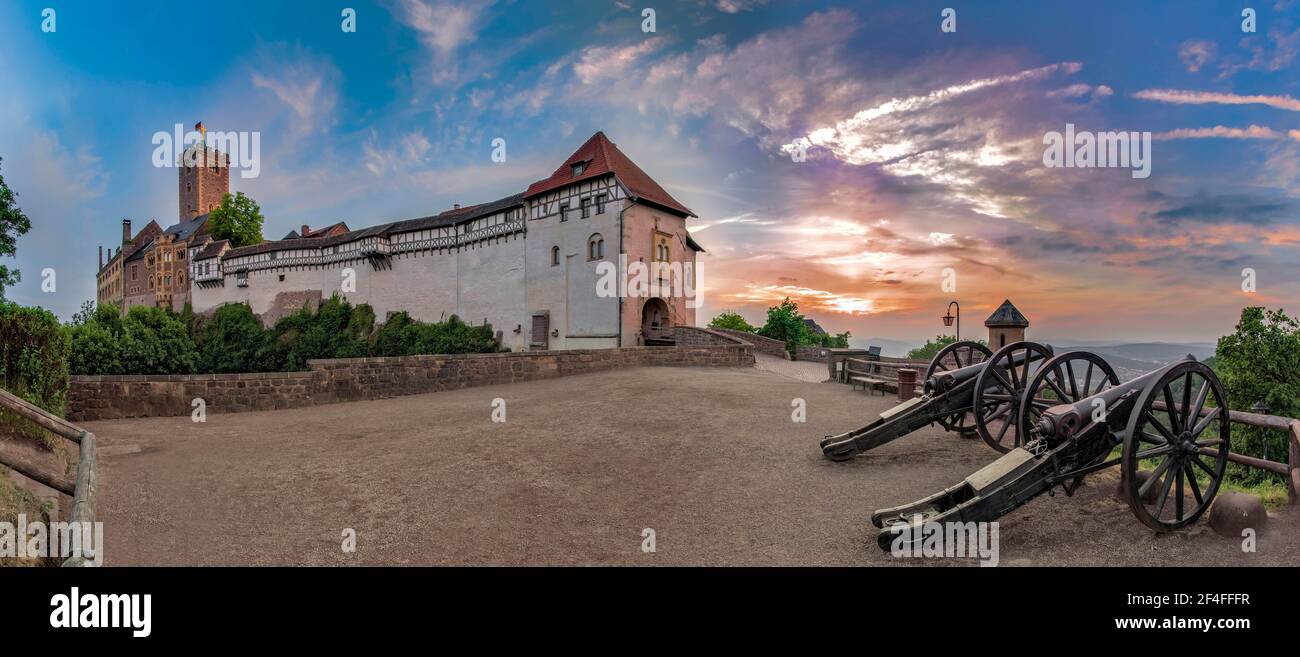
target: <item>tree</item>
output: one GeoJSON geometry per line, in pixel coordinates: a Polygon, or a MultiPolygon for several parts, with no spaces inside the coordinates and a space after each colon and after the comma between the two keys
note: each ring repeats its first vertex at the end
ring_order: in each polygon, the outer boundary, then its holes
{"type": "Polygon", "coordinates": [[[819,346],[827,348],[849,348],[849,339],[852,333],[847,331],[845,332],[833,335],[825,334],[817,336],[819,342],[819,346]]]}
{"type": "Polygon", "coordinates": [[[739,314],[733,311],[724,311],[712,319],[709,324],[710,328],[737,330],[750,333],[754,333],[757,330],[751,325],[739,314]]]}
{"type": "MultiPolygon", "coordinates": [[[[1231,409],[1249,411],[1256,402],[1263,401],[1272,415],[1300,418],[1300,322],[1284,313],[1281,309],[1274,311],[1259,307],[1248,307],[1243,309],[1234,333],[1219,339],[1214,360],[1215,369],[1223,384],[1231,409]]],[[[1285,460],[1287,445],[1285,432],[1271,431],[1237,425],[1232,428],[1232,451],[1262,458],[1266,452],[1270,460],[1285,460]]],[[[1250,484],[1257,483],[1268,477],[1261,471],[1238,466],[1229,468],[1228,480],[1250,484]]]]}
{"type": "Polygon", "coordinates": [[[757,331],[758,335],[779,340],[785,343],[787,351],[793,356],[796,352],[797,346],[816,344],[812,332],[804,321],[804,317],[798,312],[797,304],[786,297],[780,305],[768,308],[767,321],[764,326],[757,331]]]}
{"type": "Polygon", "coordinates": [[[238,192],[233,196],[229,193],[224,194],[220,206],[212,211],[208,223],[209,231],[213,238],[228,240],[233,248],[263,242],[262,229],[264,218],[257,203],[242,192],[238,192]]]}
{"type": "MultiPolygon", "coordinates": [[[[15,203],[16,195],[6,184],[2,175],[0,175],[0,257],[16,257],[16,239],[30,231],[31,224],[29,219],[15,203]]],[[[6,265],[0,264],[0,299],[4,299],[4,288],[19,283],[22,277],[17,269],[10,270],[6,265]]]]}
{"type": "MultiPolygon", "coordinates": [[[[928,341],[921,347],[916,348],[909,351],[906,358],[910,360],[921,360],[928,361],[932,359],[945,347],[957,341],[954,336],[942,335],[938,335],[934,340],[928,341]]],[[[974,340],[977,344],[986,345],[985,340],[974,340]]]]}

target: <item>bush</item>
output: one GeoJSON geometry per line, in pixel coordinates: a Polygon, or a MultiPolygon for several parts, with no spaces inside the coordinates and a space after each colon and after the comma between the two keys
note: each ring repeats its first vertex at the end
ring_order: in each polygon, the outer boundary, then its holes
{"type": "MultiPolygon", "coordinates": [[[[1232,410],[1250,411],[1255,403],[1263,401],[1271,415],[1300,418],[1300,323],[1281,310],[1270,310],[1260,307],[1248,307],[1243,309],[1234,333],[1220,338],[1217,344],[1213,365],[1223,384],[1232,410]]],[[[1288,432],[1268,430],[1236,424],[1232,427],[1231,448],[1233,452],[1276,461],[1287,461],[1288,432]]],[[[1238,464],[1228,464],[1227,481],[1238,484],[1255,485],[1269,481],[1284,483],[1284,477],[1238,464]]]]}
{"type": "Polygon", "coordinates": [[[751,325],[740,315],[733,311],[724,311],[713,318],[709,324],[709,328],[715,328],[736,330],[751,333],[755,333],[757,329],[751,325]]]}
{"type": "Polygon", "coordinates": [[[55,415],[62,416],[67,402],[70,345],[67,333],[53,314],[41,308],[20,306],[0,299],[0,386],[21,398],[55,415]]]}
{"type": "Polygon", "coordinates": [[[425,323],[412,320],[405,311],[391,314],[383,325],[376,332],[370,352],[375,356],[394,356],[428,354],[486,353],[500,351],[502,347],[496,342],[490,325],[474,326],[468,325],[454,315],[442,322],[425,323]]]}
{"type": "Polygon", "coordinates": [[[470,326],[454,316],[443,322],[425,323],[412,320],[406,312],[394,313],[384,325],[376,330],[374,309],[366,304],[354,306],[336,294],[314,311],[305,308],[280,319],[273,328],[265,329],[247,303],[226,304],[216,309],[209,318],[186,311],[179,315],[153,307],[135,307],[122,319],[115,306],[83,307],[67,329],[71,346],[71,371],[76,374],[125,374],[232,373],[306,370],[310,359],[493,352],[501,350],[490,326],[470,326]]]}
{"type": "Polygon", "coordinates": [[[181,374],[194,372],[198,367],[198,353],[186,323],[169,311],[154,307],[133,307],[123,319],[114,305],[104,304],[89,312],[81,312],[68,327],[71,345],[69,361],[72,373],[82,375],[139,374],[181,374]]]}
{"type": "Polygon", "coordinates": [[[232,303],[219,306],[211,318],[196,318],[193,335],[198,354],[198,369],[204,373],[246,373],[266,371],[274,369],[268,361],[268,332],[264,331],[260,322],[247,303],[232,303]]]}

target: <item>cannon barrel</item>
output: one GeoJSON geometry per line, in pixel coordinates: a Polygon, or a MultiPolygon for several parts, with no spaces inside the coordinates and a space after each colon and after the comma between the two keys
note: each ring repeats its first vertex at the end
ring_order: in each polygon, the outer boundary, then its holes
{"type": "MultiPolygon", "coordinates": [[[[940,394],[948,391],[967,381],[975,379],[989,362],[985,361],[957,369],[935,373],[924,382],[924,392],[928,394],[940,394]]],[[[1022,365],[1027,356],[1035,360],[1042,357],[1026,353],[1017,354],[1014,358],[1014,366],[1022,365]]],[[[1050,345],[1045,345],[1045,349],[1050,353],[1055,353],[1050,345]]]]}
{"type": "Polygon", "coordinates": [[[1095,406],[1096,400],[1103,400],[1102,408],[1109,412],[1117,407],[1121,400],[1137,395],[1151,383],[1161,377],[1169,369],[1181,363],[1196,360],[1193,356],[1187,355],[1156,370],[1072,403],[1062,404],[1046,409],[1038,420],[1037,428],[1039,436],[1053,436],[1058,439],[1068,439],[1081,427],[1087,424],[1086,418],[1090,418],[1095,406]]]}

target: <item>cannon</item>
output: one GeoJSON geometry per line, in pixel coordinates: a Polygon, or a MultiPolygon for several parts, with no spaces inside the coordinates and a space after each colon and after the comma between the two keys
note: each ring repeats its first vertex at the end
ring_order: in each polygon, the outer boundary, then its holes
{"type": "Polygon", "coordinates": [[[913,503],[874,512],[870,522],[880,530],[876,542],[887,551],[905,531],[914,541],[921,523],[957,523],[993,521],[1059,485],[1067,496],[1074,493],[1086,475],[1118,465],[1125,498],[1136,517],[1148,527],[1166,533],[1195,521],[1208,509],[1224,477],[1228,456],[1230,424],[1225,392],[1213,370],[1189,356],[1123,384],[1102,358],[1089,352],[1070,351],[1044,362],[1025,385],[1016,423],[1025,440],[1010,448],[1006,454],[956,485],[913,503]]]}
{"type": "Polygon", "coordinates": [[[835,461],[844,461],[936,422],[946,429],[967,437],[978,433],[989,445],[1006,452],[1020,440],[1019,416],[1021,393],[1040,364],[1053,356],[1052,347],[1030,342],[1019,342],[1007,345],[994,353],[979,343],[957,341],[938,353],[926,369],[923,396],[911,399],[883,412],[871,423],[849,432],[825,437],[820,444],[825,456],[835,461]]]}

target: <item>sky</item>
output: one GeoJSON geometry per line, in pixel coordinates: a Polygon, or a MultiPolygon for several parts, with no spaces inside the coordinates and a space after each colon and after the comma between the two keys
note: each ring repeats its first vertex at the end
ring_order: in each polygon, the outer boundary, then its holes
{"type": "Polygon", "coordinates": [[[68,317],[95,294],[98,245],[117,246],[123,218],[169,226],[178,220],[176,171],[153,166],[154,134],[201,121],[211,130],[258,132],[261,139],[260,175],[231,182],[263,207],[266,238],[342,220],[357,228],[504,197],[547,175],[598,129],[698,216],[687,225],[700,245],[705,301],[699,323],[728,308],[760,324],[767,308],[788,296],[829,331],[916,342],[945,331],[940,318],[951,299],[961,303],[964,334],[983,336],[982,320],[1007,297],[1028,317],[1033,340],[1212,341],[1231,331],[1243,305],[1298,308],[1300,287],[1300,0],[1020,2],[786,2],[751,0],[653,2],[655,30],[647,33],[641,3],[462,0],[231,2],[197,13],[189,3],[22,1],[0,4],[0,170],[33,223],[13,262],[24,279],[5,296],[68,317]],[[1074,133],[1150,133],[1149,168],[1046,166],[1045,149],[1070,124],[1074,133]],[[356,32],[341,30],[344,7],[355,9],[356,32]],[[506,162],[490,158],[497,137],[506,141],[506,162]],[[56,272],[55,292],[42,291],[42,271],[56,272]],[[46,7],[55,9],[55,31],[41,31],[46,7]],[[1242,31],[1246,6],[1254,10],[1255,32],[1242,31]],[[955,10],[955,31],[943,31],[945,7],[955,10]],[[1250,270],[1255,291],[1242,290],[1250,270]]]}

